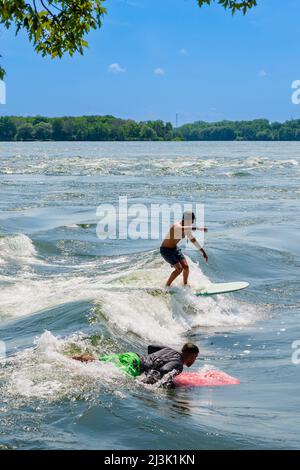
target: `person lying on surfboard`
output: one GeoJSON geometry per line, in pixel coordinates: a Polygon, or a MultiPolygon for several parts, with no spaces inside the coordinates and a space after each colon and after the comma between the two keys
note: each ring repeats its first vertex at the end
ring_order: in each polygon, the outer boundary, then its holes
{"type": "MultiPolygon", "coordinates": [[[[159,386],[166,388],[174,388],[173,378],[182,372],[184,366],[191,367],[195,361],[199,353],[199,349],[194,343],[186,343],[179,352],[169,347],[148,345],[148,354],[144,356],[134,352],[128,352],[121,354],[102,356],[98,359],[103,362],[108,362],[112,363],[127,374],[134,377],[141,376],[141,381],[146,384],[154,384],[159,382],[159,386]]],[[[83,354],[78,356],[73,356],[72,359],[84,362],[88,362],[98,360],[94,356],[83,354]]]]}
{"type": "Polygon", "coordinates": [[[195,214],[189,211],[183,213],[182,220],[171,226],[167,234],[160,247],[160,253],[167,263],[169,263],[174,269],[167,281],[166,287],[170,287],[173,281],[183,272],[183,281],[184,285],[188,285],[189,269],[189,265],[180,248],[177,246],[180,241],[186,237],[200,250],[206,262],[208,261],[208,257],[204,249],[200,245],[191,232],[194,230],[202,230],[206,232],[207,228],[199,228],[192,226],[196,219],[195,214]]]}

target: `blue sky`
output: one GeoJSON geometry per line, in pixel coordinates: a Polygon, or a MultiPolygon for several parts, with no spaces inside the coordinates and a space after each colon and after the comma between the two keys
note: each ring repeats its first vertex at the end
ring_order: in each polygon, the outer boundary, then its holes
{"type": "Polygon", "coordinates": [[[300,106],[291,104],[292,82],[300,78],[299,22],[300,0],[258,0],[258,6],[245,16],[238,14],[233,17],[219,6],[198,8],[196,0],[107,0],[105,3],[108,11],[101,30],[91,33],[88,38],[90,46],[83,57],[79,56],[53,60],[36,55],[24,34],[15,37],[12,31],[0,31],[0,53],[4,56],[0,63],[6,68],[7,104],[0,106],[0,115],[62,115],[107,114],[140,120],[161,118],[175,122],[175,113],[179,115],[179,124],[196,120],[251,119],[263,117],[283,121],[292,117],[300,119],[300,106]]]}

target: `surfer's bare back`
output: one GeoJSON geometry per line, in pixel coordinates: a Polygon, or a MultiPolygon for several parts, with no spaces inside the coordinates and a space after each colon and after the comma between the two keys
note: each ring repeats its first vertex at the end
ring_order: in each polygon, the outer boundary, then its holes
{"type": "Polygon", "coordinates": [[[201,246],[191,232],[197,230],[207,232],[207,228],[198,228],[192,225],[196,219],[195,214],[188,211],[184,213],[181,221],[176,223],[170,227],[170,229],[162,243],[160,248],[160,252],[162,256],[174,269],[167,281],[166,286],[169,287],[176,278],[183,272],[183,279],[184,285],[188,285],[189,269],[189,265],[180,248],[177,246],[180,241],[186,237],[196,246],[202,254],[206,262],[208,261],[208,257],[205,251],[201,246]]]}

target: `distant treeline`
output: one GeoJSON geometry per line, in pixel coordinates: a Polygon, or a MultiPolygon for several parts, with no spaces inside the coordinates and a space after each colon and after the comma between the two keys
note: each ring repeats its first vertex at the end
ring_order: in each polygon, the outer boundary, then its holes
{"type": "Polygon", "coordinates": [[[128,119],[121,119],[110,116],[57,117],[53,118],[39,116],[27,117],[6,116],[0,118],[0,141],[30,141],[34,140],[75,141],[136,141],[143,140],[160,141],[181,140],[204,141],[279,141],[300,141],[300,119],[287,121],[283,123],[277,122],[270,122],[265,119],[258,119],[250,121],[225,121],[210,123],[199,121],[190,124],[186,124],[174,129],[170,122],[166,123],[160,120],[140,122],[128,119]]]}
{"type": "Polygon", "coordinates": [[[195,122],[191,124],[186,124],[176,129],[175,132],[176,136],[185,140],[219,141],[276,141],[280,140],[285,141],[300,141],[300,120],[290,120],[283,123],[277,122],[271,122],[266,119],[256,119],[251,121],[223,121],[211,123],[207,123],[202,121],[195,122]]]}

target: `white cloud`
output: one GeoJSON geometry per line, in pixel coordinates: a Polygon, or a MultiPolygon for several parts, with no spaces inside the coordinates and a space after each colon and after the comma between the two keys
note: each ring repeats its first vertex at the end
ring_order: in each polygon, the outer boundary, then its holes
{"type": "Polygon", "coordinates": [[[182,55],[187,55],[188,53],[188,51],[184,48],[182,48],[179,50],[179,54],[182,55]]]}
{"type": "Polygon", "coordinates": [[[165,75],[165,70],[159,67],[155,69],[154,70],[154,74],[162,76],[165,75]]]}
{"type": "Polygon", "coordinates": [[[119,65],[121,64],[116,63],[113,63],[108,66],[108,71],[112,73],[123,73],[127,70],[119,65]]]}
{"type": "Polygon", "coordinates": [[[258,74],[259,77],[266,77],[268,75],[265,69],[261,69],[258,74]]]}

